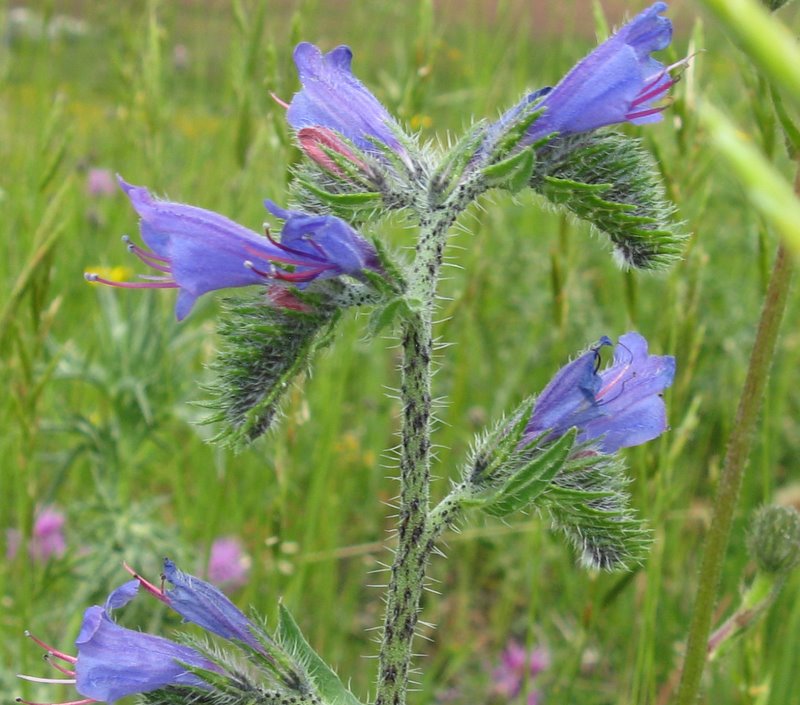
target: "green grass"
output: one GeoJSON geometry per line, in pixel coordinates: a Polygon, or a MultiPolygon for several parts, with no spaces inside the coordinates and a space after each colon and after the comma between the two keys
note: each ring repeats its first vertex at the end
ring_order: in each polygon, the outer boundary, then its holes
{"type": "MultiPolygon", "coordinates": [[[[36,505],[55,503],[68,512],[70,552],[45,566],[29,562],[23,553],[0,566],[2,692],[47,702],[68,694],[15,681],[14,672],[44,674],[38,649],[21,635],[26,628],[64,649],[71,647],[83,609],[124,579],[123,558],[155,577],[162,555],[177,556],[188,570],[202,568],[211,540],[226,533],[241,536],[253,558],[251,580],[235,599],[273,616],[279,597],[289,605],[312,643],[364,696],[374,683],[372,628],[381,622],[380,574],[368,574],[391,555],[383,548],[396,486],[390,449],[397,441],[397,352],[391,339],[365,340],[365,316],[347,316],[332,347],[320,355],[310,376],[288,394],[283,423],[252,449],[236,457],[204,443],[209,430],[195,425],[205,365],[213,355],[216,304],[210,295],[181,326],[173,322],[173,293],[104,291],[83,282],[82,273],[97,266],[134,265],[118,238],[136,232],[136,217],[122,194],[92,199],[83,187],[88,166],[106,167],[171,198],[220,211],[256,229],[264,218],[263,197],[283,202],[289,162],[298,158],[271,90],[286,98],[297,88],[290,53],[296,39],[353,46],[357,74],[406,124],[421,125],[426,139],[456,135],[475,117],[493,117],[526,89],[553,82],[593,44],[591,26],[579,23],[564,34],[537,32],[531,2],[446,4],[433,13],[427,3],[270,3],[259,34],[251,21],[238,26],[227,3],[57,3],[88,21],[89,35],[73,39],[18,38],[0,45],[0,294],[0,526],[29,532],[36,505]],[[172,65],[173,46],[185,44],[191,60],[184,70],[172,65]]],[[[672,432],[645,448],[628,451],[634,502],[656,539],[649,560],[631,575],[594,575],[578,569],[570,550],[535,517],[517,517],[509,525],[475,518],[448,539],[447,557],[432,566],[441,595],[426,595],[423,618],[438,625],[418,647],[427,653],[417,702],[433,702],[454,687],[458,703],[484,702],[492,667],[510,636],[551,649],[552,665],[537,681],[550,703],[653,704],[677,665],[688,622],[706,521],[745,369],[775,238],[752,209],[693,116],[692,104],[707,94],[760,142],[750,104],[760,96],[755,71],[712,23],[699,33],[703,47],[664,122],[640,133],[659,156],[666,181],[693,236],[684,260],[665,276],[624,274],[614,266],[602,238],[548,210],[533,195],[491,195],[465,216],[449,254],[437,335],[452,346],[441,351],[434,392],[447,401],[439,410],[438,494],[457,473],[473,434],[547,380],[574,353],[602,335],[636,328],[648,337],[654,352],[678,356],[678,377],[668,399],[672,432]]],[[[753,508],[798,485],[800,312],[793,296],[737,518],[721,590],[723,608],[735,605],[741,581],[753,571],[745,550],[745,526],[753,508]]],[[[704,702],[719,704],[791,704],[800,651],[800,581],[795,574],[768,618],[709,669],[704,702]]],[[[168,633],[177,623],[142,599],[122,619],[168,633]]],[[[686,53],[697,10],[680,5],[673,57],[686,53]]],[[[378,229],[397,249],[411,246],[413,234],[397,221],[378,229]]]]}

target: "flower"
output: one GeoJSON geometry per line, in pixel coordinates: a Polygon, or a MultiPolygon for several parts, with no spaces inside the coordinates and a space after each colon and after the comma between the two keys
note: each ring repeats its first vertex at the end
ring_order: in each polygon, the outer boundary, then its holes
{"type": "Polygon", "coordinates": [[[660,14],[668,8],[665,2],[656,2],[637,16],[573,67],[554,88],[544,88],[528,95],[516,106],[507,112],[490,130],[490,135],[495,135],[517,117],[524,107],[540,99],[536,107],[545,110],[529,128],[521,144],[529,145],[553,133],[564,135],[591,131],[612,124],[626,122],[641,124],[659,121],[663,110],[668,104],[665,100],[668,90],[678,79],[672,73],[686,64],[688,58],[667,67],[652,57],[650,53],[667,48],[672,38],[672,23],[660,14]]]}
{"type": "Polygon", "coordinates": [[[85,611],[79,635],[76,640],[77,657],[56,650],[34,637],[30,637],[50,654],[52,665],[69,677],[65,679],[47,679],[24,676],[19,677],[37,682],[73,683],[78,693],[88,700],[80,702],[113,702],[128,695],[148,692],[171,685],[189,686],[207,689],[210,685],[186,667],[221,673],[221,669],[194,649],[157,636],[118,626],[111,618],[111,611],[128,603],[136,594],[139,584],[134,579],[111,592],[104,607],[92,606],[85,611]],[[53,658],[66,664],[60,666],[53,658]]]}
{"type": "Polygon", "coordinates": [[[162,578],[173,584],[173,588],[162,589],[149,582],[126,565],[125,567],[146,590],[181,615],[184,619],[226,639],[241,642],[264,654],[266,650],[255,635],[259,632],[248,618],[216,587],[196,577],[183,572],[170,559],[165,558],[162,578]]]}
{"type": "Polygon", "coordinates": [[[298,130],[297,137],[300,148],[309,158],[325,170],[338,176],[346,178],[346,174],[326,150],[329,150],[341,156],[363,174],[370,175],[370,168],[354,154],[334,131],[324,127],[315,126],[313,127],[304,127],[298,130]]]}
{"type": "Polygon", "coordinates": [[[317,279],[347,274],[356,275],[365,266],[378,269],[378,258],[373,246],[343,221],[333,216],[313,216],[282,210],[267,200],[267,207],[274,214],[287,220],[280,241],[260,235],[217,213],[193,206],[154,199],[146,188],[130,185],[120,178],[119,182],[140,217],[140,232],[148,250],[125,239],[129,250],[146,264],[161,274],[140,282],[117,282],[89,272],[85,276],[88,281],[124,288],[179,288],[176,312],[178,320],[185,319],[198,297],[213,290],[279,282],[301,285],[317,279]]]}
{"type": "Polygon", "coordinates": [[[109,169],[101,168],[90,168],[87,173],[86,186],[87,193],[91,196],[108,196],[113,195],[116,191],[116,186],[113,174],[109,169]]]}
{"type": "Polygon", "coordinates": [[[648,355],[647,340],[637,333],[632,332],[621,336],[615,349],[612,365],[598,373],[599,349],[612,343],[604,336],[596,345],[560,370],[539,396],[524,434],[522,445],[549,431],[548,440],[560,437],[572,427],[578,428],[577,442],[597,441],[598,449],[604,453],[613,453],[620,448],[634,446],[655,438],[667,429],[666,412],[661,393],[672,384],[675,370],[675,357],[648,355]]]}
{"type": "MultiPolygon", "coordinates": [[[[548,668],[550,664],[550,656],[548,650],[543,647],[537,647],[529,652],[525,647],[515,640],[511,640],[503,651],[500,664],[492,673],[492,693],[502,698],[505,703],[512,700],[521,692],[526,679],[532,679],[548,668]]],[[[536,705],[540,699],[540,693],[534,690],[528,693],[527,700],[527,705],[536,705]]]]}
{"type": "Polygon", "coordinates": [[[250,570],[251,559],[244,551],[238,537],[223,537],[217,539],[212,543],[207,572],[210,581],[233,588],[241,587],[247,582],[250,570]]]}
{"type": "Polygon", "coordinates": [[[368,89],[351,72],[352,52],[349,47],[341,45],[324,55],[314,44],[304,42],[297,45],[294,51],[294,59],[302,86],[302,90],[295,94],[287,109],[287,119],[291,127],[297,131],[307,127],[329,128],[338,132],[359,148],[367,152],[380,155],[381,151],[377,143],[385,145],[403,157],[407,154],[397,137],[401,130],[395,120],[368,89]]]}
{"type": "MultiPolygon", "coordinates": [[[[64,535],[65,516],[62,512],[51,506],[46,506],[36,513],[32,533],[28,547],[28,551],[31,558],[38,563],[44,563],[53,557],[60,558],[66,553],[66,541],[64,535]]],[[[10,528],[7,532],[7,559],[12,560],[18,552],[21,542],[21,534],[16,530],[10,528]]]]}

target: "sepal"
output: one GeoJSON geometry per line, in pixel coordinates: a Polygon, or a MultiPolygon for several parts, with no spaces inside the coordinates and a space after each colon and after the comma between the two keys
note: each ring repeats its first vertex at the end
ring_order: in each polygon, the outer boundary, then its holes
{"type": "Polygon", "coordinates": [[[475,161],[476,156],[485,140],[488,127],[487,121],[480,121],[472,126],[448,152],[430,178],[429,194],[433,203],[443,203],[453,192],[457,186],[465,180],[468,166],[475,161]]]}
{"type": "Polygon", "coordinates": [[[675,206],[666,199],[664,187],[652,156],[642,148],[640,141],[613,132],[555,139],[538,150],[536,167],[530,185],[552,203],[589,222],[609,237],[620,260],[627,266],[646,269],[664,269],[680,258],[687,236],[681,229],[682,224],[675,219],[675,206]]]}
{"type": "Polygon", "coordinates": [[[533,149],[526,148],[510,157],[483,168],[482,172],[487,188],[501,188],[516,193],[529,184],[535,165],[535,154],[533,149]]]}
{"type": "Polygon", "coordinates": [[[532,505],[548,488],[557,474],[563,469],[574,444],[577,433],[577,429],[572,429],[550,446],[542,450],[537,447],[535,442],[528,447],[521,449],[519,453],[520,459],[524,459],[502,486],[492,497],[486,499],[482,508],[484,512],[497,517],[503,517],[532,505]]]}
{"type": "Polygon", "coordinates": [[[291,613],[282,602],[279,606],[279,621],[275,636],[277,640],[286,651],[291,654],[296,661],[303,664],[305,670],[315,686],[318,693],[326,705],[362,705],[361,701],[347,688],[333,669],[314,651],[305,638],[291,613]]]}

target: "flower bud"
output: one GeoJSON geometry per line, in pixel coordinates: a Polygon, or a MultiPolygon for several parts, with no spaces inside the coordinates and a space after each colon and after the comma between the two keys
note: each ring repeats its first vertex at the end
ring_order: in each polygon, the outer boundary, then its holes
{"type": "Polygon", "coordinates": [[[770,505],[758,510],[752,522],[748,542],[749,551],[761,570],[768,573],[788,573],[800,563],[800,512],[790,507],[770,505]]]}

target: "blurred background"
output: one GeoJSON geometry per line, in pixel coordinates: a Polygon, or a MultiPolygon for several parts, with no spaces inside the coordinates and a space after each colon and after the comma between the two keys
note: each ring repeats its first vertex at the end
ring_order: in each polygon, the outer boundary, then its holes
{"type": "MultiPolygon", "coordinates": [[[[298,87],[290,51],[301,38],[329,49],[344,42],[353,48],[355,73],[401,121],[438,149],[477,119],[495,117],[528,90],[553,84],[611,28],[647,6],[641,2],[442,0],[351,2],[189,2],[0,2],[0,386],[0,640],[0,691],[45,703],[74,699],[74,692],[16,681],[15,672],[50,676],[24,629],[69,652],[84,610],[125,579],[123,559],[155,581],[164,555],[221,584],[241,607],[253,606],[273,620],[280,597],[289,605],[314,646],[364,698],[374,684],[374,631],[382,619],[380,564],[391,561],[385,545],[396,484],[392,447],[397,443],[397,350],[391,338],[366,339],[364,314],[350,313],[312,370],[288,395],[278,429],[239,456],[207,444],[213,429],[198,424],[207,364],[215,350],[216,297],[206,296],[185,323],[175,323],[173,291],[114,291],[85,283],[83,271],[99,271],[122,280],[141,271],[119,238],[137,235],[137,217],[115,182],[115,173],[162,196],[216,210],[257,231],[265,218],[264,197],[284,205],[290,166],[300,158],[272,92],[288,101],[298,87]]],[[[458,472],[474,434],[529,393],[539,390],[569,357],[600,337],[636,329],[649,338],[653,354],[675,354],[679,372],[667,398],[672,430],[655,443],[628,451],[634,505],[653,532],[653,548],[646,562],[628,575],[594,574],[578,568],[571,549],[535,515],[504,523],[475,517],[447,539],[447,559],[433,562],[438,594],[425,595],[424,665],[414,703],[666,703],[688,625],[701,544],[776,242],[698,127],[693,108],[706,97],[722,108],[788,174],[792,172],[776,130],[763,128],[767,86],[745,58],[694,3],[675,1],[668,11],[676,26],[673,44],[660,58],[668,64],[696,51],[663,122],[645,129],[624,128],[652,149],[691,238],[684,260],[663,275],[624,273],[613,264],[607,243],[583,224],[548,210],[534,194],[490,194],[462,218],[448,255],[437,336],[452,345],[438,353],[437,495],[458,472]]],[[[720,621],[752,569],[745,547],[745,526],[753,509],[770,500],[800,506],[799,316],[796,291],[790,304],[723,578],[720,621]]],[[[706,702],[790,704],[800,662],[800,604],[796,574],[769,617],[708,671],[706,702]]],[[[178,624],[174,617],[143,597],[120,614],[121,622],[169,635],[178,624]]],[[[400,253],[413,246],[413,230],[398,218],[373,229],[400,253]]],[[[798,32],[800,19],[791,9],[781,17],[798,32]]]]}

